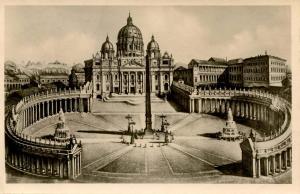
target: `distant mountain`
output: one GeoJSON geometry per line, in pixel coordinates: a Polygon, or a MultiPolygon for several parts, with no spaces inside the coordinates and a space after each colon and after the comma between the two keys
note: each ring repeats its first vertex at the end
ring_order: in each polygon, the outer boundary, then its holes
{"type": "Polygon", "coordinates": [[[15,62],[14,62],[10,60],[6,61],[5,60],[4,67],[5,74],[10,75],[21,74],[22,72],[18,67],[15,62]]]}
{"type": "Polygon", "coordinates": [[[188,64],[181,62],[176,62],[175,65],[175,69],[181,66],[187,68],[188,66],[188,64]]]}

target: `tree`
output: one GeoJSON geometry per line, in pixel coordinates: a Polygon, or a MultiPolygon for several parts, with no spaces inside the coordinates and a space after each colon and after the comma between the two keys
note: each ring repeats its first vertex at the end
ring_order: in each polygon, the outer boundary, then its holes
{"type": "Polygon", "coordinates": [[[72,68],[71,73],[69,76],[69,81],[68,79],[69,83],[69,87],[72,88],[78,87],[78,79],[74,69],[73,70],[72,68]]]}

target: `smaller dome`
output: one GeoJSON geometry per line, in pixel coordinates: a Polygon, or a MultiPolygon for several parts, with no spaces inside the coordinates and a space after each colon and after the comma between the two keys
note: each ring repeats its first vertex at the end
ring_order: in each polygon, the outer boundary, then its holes
{"type": "Polygon", "coordinates": [[[99,52],[97,52],[95,56],[96,59],[100,59],[101,58],[99,52]]]}
{"type": "Polygon", "coordinates": [[[163,56],[163,58],[170,58],[169,54],[167,53],[169,52],[165,52],[163,56]]]}
{"type": "Polygon", "coordinates": [[[159,50],[159,46],[157,42],[155,40],[153,34],[150,42],[149,42],[147,46],[147,50],[150,50],[148,51],[153,50],[159,50]]]}
{"type": "Polygon", "coordinates": [[[106,40],[103,44],[102,43],[101,52],[105,51],[109,51],[114,50],[113,45],[109,40],[109,38],[107,35],[106,40]]]}

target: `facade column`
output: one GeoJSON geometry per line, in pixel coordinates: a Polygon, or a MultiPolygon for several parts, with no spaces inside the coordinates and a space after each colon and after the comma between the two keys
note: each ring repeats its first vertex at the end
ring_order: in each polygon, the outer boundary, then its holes
{"type": "Polygon", "coordinates": [[[123,86],[123,72],[120,72],[119,75],[119,94],[123,93],[122,84],[123,86]]]}
{"type": "Polygon", "coordinates": [[[135,94],[137,94],[137,86],[138,88],[137,83],[137,72],[135,72],[135,94]]]}

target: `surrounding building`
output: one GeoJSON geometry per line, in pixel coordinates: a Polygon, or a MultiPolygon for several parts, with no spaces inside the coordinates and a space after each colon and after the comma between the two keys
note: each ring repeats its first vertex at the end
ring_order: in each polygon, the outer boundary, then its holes
{"type": "Polygon", "coordinates": [[[77,64],[73,66],[71,71],[74,70],[74,72],[77,77],[78,85],[80,86],[84,85],[85,81],[85,75],[84,66],[81,64],[77,64]]]}
{"type": "Polygon", "coordinates": [[[67,86],[68,85],[69,75],[65,73],[52,73],[46,74],[48,73],[44,73],[40,75],[40,82],[42,85],[47,84],[55,83],[56,82],[60,82],[67,86]]]}
{"type": "Polygon", "coordinates": [[[274,87],[282,87],[282,80],[284,80],[286,76],[286,60],[278,57],[269,55],[266,52],[265,55],[259,55],[255,57],[251,57],[244,59],[239,58],[226,61],[228,60],[213,57],[208,60],[204,60],[192,59],[188,65],[188,69],[181,67],[176,69],[174,73],[174,80],[178,81],[181,80],[186,84],[193,87],[204,86],[220,86],[243,87],[263,87],[267,88],[274,87]]]}
{"type": "Polygon", "coordinates": [[[24,85],[30,84],[30,77],[25,74],[21,74],[11,75],[5,74],[4,84],[5,90],[6,91],[16,90],[20,90],[24,85]]]}
{"type": "MultiPolygon", "coordinates": [[[[85,61],[85,80],[91,82],[93,86],[93,98],[103,98],[108,96],[111,94],[117,94],[121,95],[126,94],[145,94],[145,82],[146,78],[145,71],[146,58],[144,54],[144,46],[142,34],[139,28],[133,24],[131,16],[129,15],[126,25],[120,29],[118,36],[116,54],[114,48],[107,35],[106,41],[102,45],[100,52],[98,52],[90,59],[85,61]]],[[[147,59],[151,61],[151,92],[159,95],[163,95],[169,93],[173,78],[173,71],[174,67],[173,62],[173,57],[166,52],[162,56],[160,50],[159,45],[155,40],[153,35],[147,47],[147,49],[152,55],[147,59]]]]}
{"type": "Polygon", "coordinates": [[[243,86],[246,87],[270,87],[274,86],[277,87],[281,87],[282,85],[281,81],[286,78],[286,60],[278,57],[269,55],[266,52],[265,55],[259,55],[255,57],[246,58],[244,61],[243,72],[243,86]]]}
{"type": "Polygon", "coordinates": [[[228,61],[228,82],[230,86],[237,87],[243,87],[243,59],[239,58],[237,59],[233,59],[228,61]]]}
{"type": "Polygon", "coordinates": [[[174,80],[183,80],[186,84],[194,87],[203,86],[221,86],[225,84],[226,84],[227,76],[226,74],[227,64],[225,59],[224,59],[212,57],[208,60],[204,60],[192,59],[190,63],[188,65],[188,69],[181,68],[177,68],[174,73],[174,80]]]}

